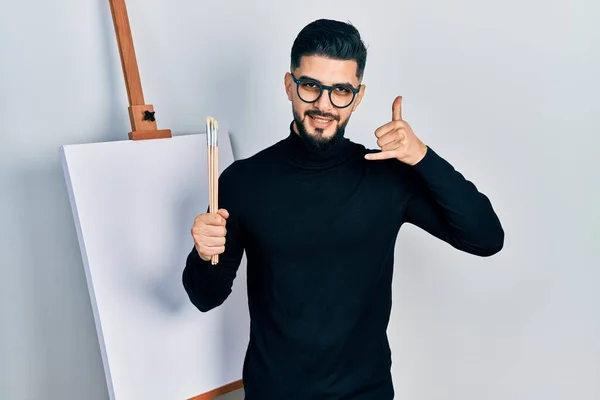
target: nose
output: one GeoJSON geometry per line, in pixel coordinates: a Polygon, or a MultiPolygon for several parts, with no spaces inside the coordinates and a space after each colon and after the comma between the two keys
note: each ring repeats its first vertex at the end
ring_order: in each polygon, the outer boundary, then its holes
{"type": "Polygon", "coordinates": [[[319,99],[314,103],[316,107],[320,110],[324,112],[330,112],[333,108],[333,106],[330,100],[329,95],[329,91],[325,89],[324,89],[319,99]]]}

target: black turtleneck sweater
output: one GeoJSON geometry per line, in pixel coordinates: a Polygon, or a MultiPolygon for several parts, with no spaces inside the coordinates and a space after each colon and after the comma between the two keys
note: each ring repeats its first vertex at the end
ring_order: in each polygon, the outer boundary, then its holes
{"type": "Polygon", "coordinates": [[[233,162],[219,177],[219,206],[228,210],[226,248],[217,267],[201,260],[194,249],[189,255],[183,274],[183,283],[191,301],[199,310],[206,312],[222,304],[228,296],[244,251],[247,259],[247,285],[249,310],[251,318],[250,335],[243,371],[246,400],[391,400],[394,396],[391,374],[391,354],[386,333],[391,309],[391,290],[395,243],[402,224],[411,223],[462,251],[481,256],[491,256],[503,247],[504,232],[488,198],[430,148],[418,165],[409,166],[395,159],[375,161],[363,158],[369,150],[344,138],[325,154],[309,151],[300,137],[292,132],[288,137],[249,158],[233,162]]]}

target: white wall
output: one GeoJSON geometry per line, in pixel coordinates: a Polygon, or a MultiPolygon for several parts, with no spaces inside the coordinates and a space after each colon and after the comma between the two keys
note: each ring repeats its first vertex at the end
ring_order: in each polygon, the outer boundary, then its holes
{"type": "MultiPolygon", "coordinates": [[[[350,125],[350,138],[374,147],[373,129],[389,120],[394,95],[404,95],[404,116],[418,135],[469,177],[491,197],[508,234],[504,251],[496,257],[481,259],[461,254],[408,226],[399,239],[394,311],[391,326],[397,398],[417,400],[600,399],[600,293],[596,289],[600,274],[600,168],[597,161],[600,137],[596,116],[600,111],[599,3],[593,0],[506,0],[501,2],[395,1],[220,2],[128,0],[129,11],[146,98],[156,108],[159,126],[180,134],[201,131],[205,115],[213,115],[233,130],[236,155],[243,158],[286,135],[291,115],[282,84],[293,39],[301,27],[320,16],[352,21],[362,32],[370,50],[366,74],[367,95],[350,125]]],[[[3,1],[0,16],[0,398],[9,400],[107,398],[88,296],[57,151],[61,144],[124,139],[128,130],[125,92],[107,0],[70,0],[56,1],[3,1]]]]}

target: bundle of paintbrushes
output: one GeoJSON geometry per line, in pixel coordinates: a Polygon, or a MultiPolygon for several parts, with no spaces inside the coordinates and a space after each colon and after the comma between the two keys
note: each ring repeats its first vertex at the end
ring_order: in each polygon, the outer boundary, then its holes
{"type": "MultiPolygon", "coordinates": [[[[206,122],[207,146],[208,172],[209,192],[209,213],[216,213],[218,210],[218,152],[218,121],[211,117],[207,117],[206,122]]],[[[211,259],[212,264],[215,265],[219,263],[219,255],[213,255],[211,259]]]]}

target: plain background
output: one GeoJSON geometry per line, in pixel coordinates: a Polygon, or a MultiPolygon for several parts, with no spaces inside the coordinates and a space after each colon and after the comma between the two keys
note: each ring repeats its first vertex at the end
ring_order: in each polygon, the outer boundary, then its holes
{"type": "MultiPolygon", "coordinates": [[[[389,331],[394,353],[393,373],[398,399],[425,400],[565,400],[597,400],[600,396],[600,211],[600,168],[598,164],[600,99],[599,2],[591,0],[422,1],[224,1],[220,2],[128,0],[129,12],[147,104],[154,104],[159,126],[180,134],[201,132],[206,115],[212,115],[231,127],[236,157],[246,157],[286,136],[292,112],[282,87],[292,42],[304,24],[321,17],[350,21],[360,29],[369,48],[366,97],[350,123],[348,137],[373,148],[375,129],[390,120],[393,97],[404,95],[403,115],[419,137],[460,170],[490,197],[506,229],[506,248],[495,257],[484,259],[462,254],[409,226],[402,229],[398,242],[393,313],[389,331]]],[[[97,340],[74,227],[58,157],[59,145],[125,139],[129,129],[124,84],[107,0],[67,0],[59,1],[2,1],[0,20],[0,398],[10,400],[57,399],[107,400],[97,340]]]]}

